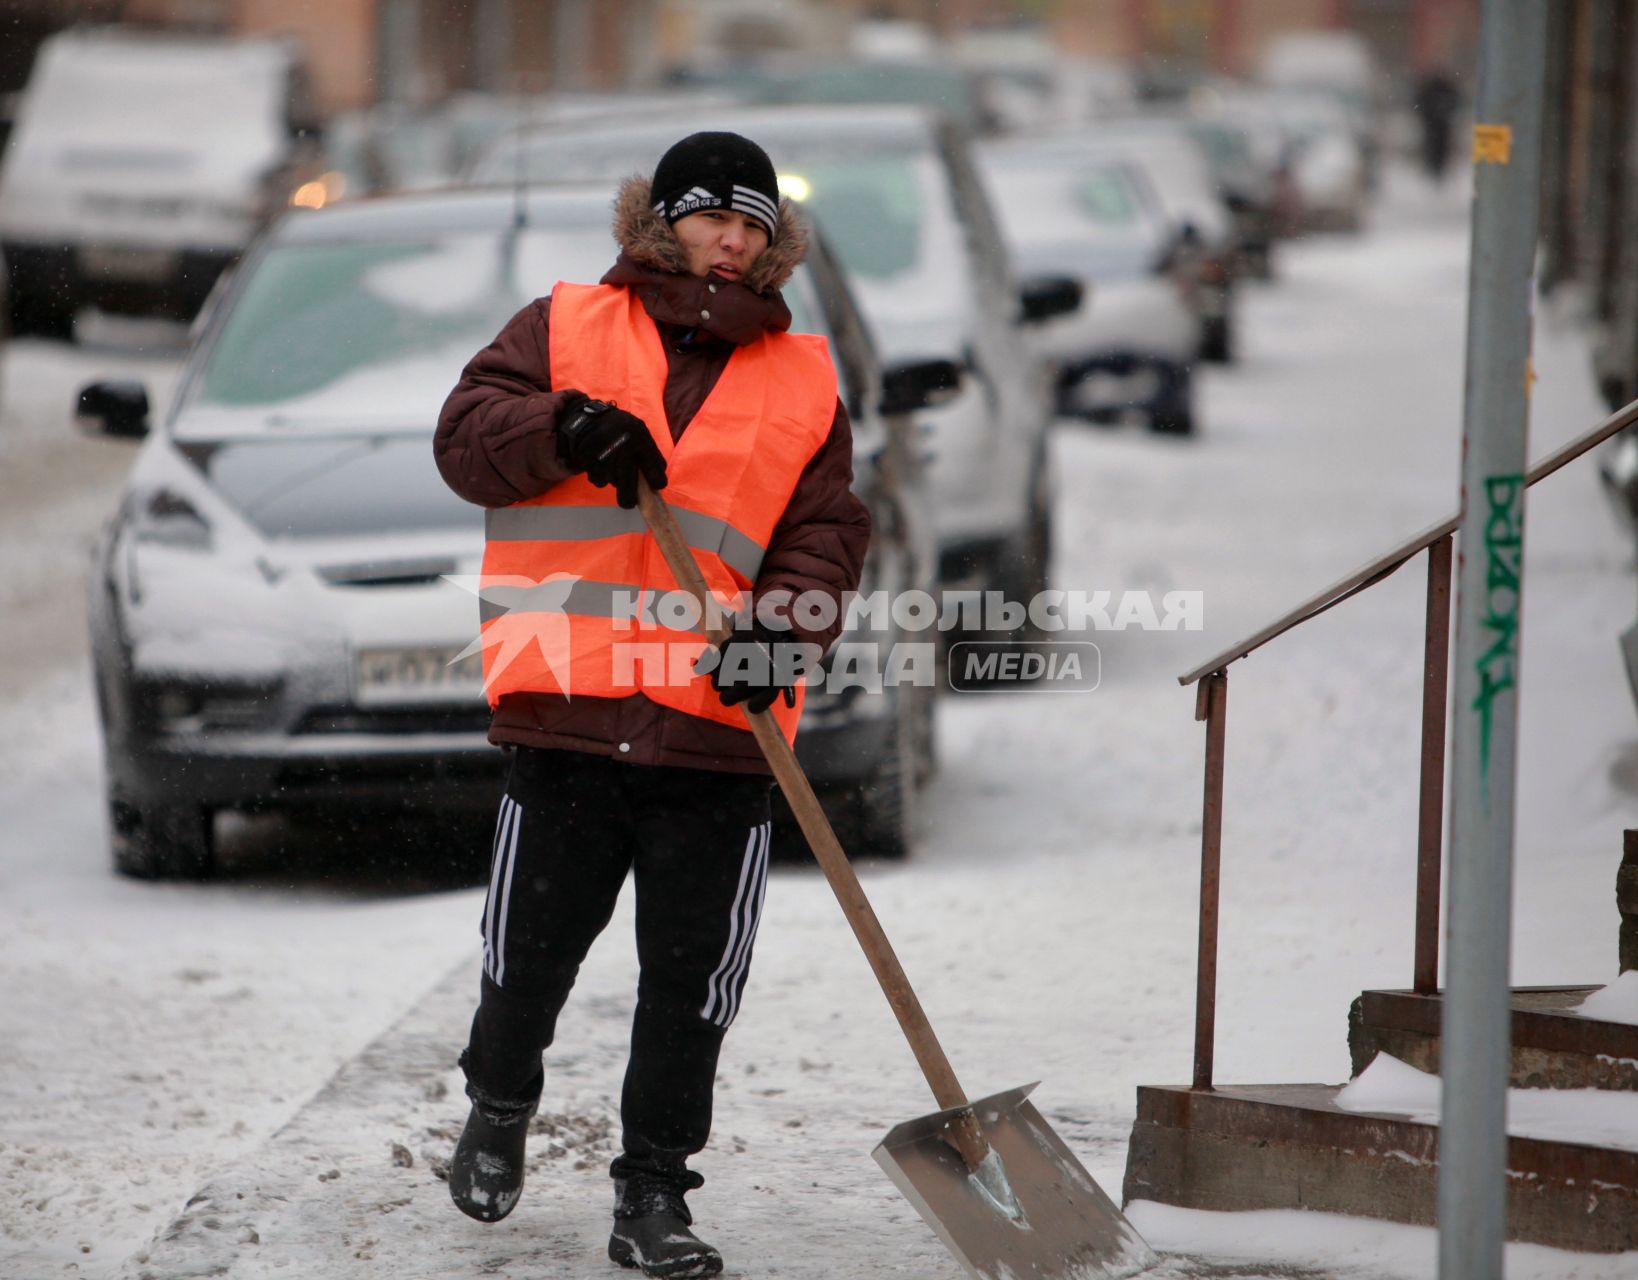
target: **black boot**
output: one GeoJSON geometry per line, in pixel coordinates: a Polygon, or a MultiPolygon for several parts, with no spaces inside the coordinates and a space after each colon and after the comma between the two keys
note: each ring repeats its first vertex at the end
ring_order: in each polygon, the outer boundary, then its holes
{"type": "Polygon", "coordinates": [[[640,1270],[647,1276],[678,1280],[719,1275],[723,1265],[720,1252],[691,1233],[692,1217],[684,1201],[684,1192],[701,1186],[704,1178],[681,1167],[658,1173],[635,1169],[621,1170],[625,1160],[615,1161],[615,1220],[609,1243],[609,1258],[625,1267],[640,1270]]]}
{"type": "Polygon", "coordinates": [[[496,1222],[507,1216],[520,1198],[524,1177],[524,1158],[528,1126],[539,1102],[539,1093],[525,1102],[500,1102],[467,1085],[473,1103],[450,1165],[449,1190],[455,1205],[468,1216],[483,1222],[496,1222]]]}

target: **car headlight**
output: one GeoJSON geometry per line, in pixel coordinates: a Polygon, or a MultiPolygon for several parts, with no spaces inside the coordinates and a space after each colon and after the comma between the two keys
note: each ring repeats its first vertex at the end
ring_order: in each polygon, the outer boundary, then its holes
{"type": "Polygon", "coordinates": [[[292,207],[318,209],[341,198],[347,189],[346,176],[339,171],[331,170],[314,179],[301,183],[288,195],[288,204],[292,207]]]}
{"type": "Polygon", "coordinates": [[[277,680],[254,682],[193,679],[146,683],[138,689],[138,702],[145,713],[144,719],[158,732],[170,734],[190,734],[208,731],[228,731],[251,728],[262,722],[274,707],[281,685],[277,680]]]}

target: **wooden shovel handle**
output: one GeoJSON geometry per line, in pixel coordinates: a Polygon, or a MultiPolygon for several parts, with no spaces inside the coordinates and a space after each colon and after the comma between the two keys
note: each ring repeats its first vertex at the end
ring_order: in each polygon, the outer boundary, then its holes
{"type": "MultiPolygon", "coordinates": [[[[941,1109],[967,1108],[967,1097],[894,951],[793,750],[770,711],[752,712],[744,708],[751,730],[865,954],[941,1109]]],[[[639,508],[678,584],[696,599],[702,619],[711,617],[709,588],[665,501],[639,478],[639,508]]],[[[970,1109],[952,1121],[950,1140],[971,1170],[989,1154],[989,1146],[970,1109]]],[[[719,645],[728,632],[722,628],[707,631],[709,642],[719,645]]]]}

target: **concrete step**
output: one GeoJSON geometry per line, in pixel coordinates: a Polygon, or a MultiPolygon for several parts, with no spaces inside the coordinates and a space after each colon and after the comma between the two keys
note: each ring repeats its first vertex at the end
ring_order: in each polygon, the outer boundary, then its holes
{"type": "MultiPolygon", "coordinates": [[[[1574,1011],[1599,985],[1515,988],[1513,992],[1511,1082],[1515,1087],[1638,1090],[1638,1026],[1578,1016],[1574,1011]]],[[[1438,1074],[1443,992],[1421,994],[1407,990],[1365,991],[1349,1009],[1349,1043],[1353,1075],[1361,1073],[1377,1052],[1385,1052],[1428,1073],[1438,1074]]]]}
{"type": "MultiPolygon", "coordinates": [[[[1139,1086],[1123,1190],[1123,1204],[1145,1199],[1195,1210],[1303,1209],[1426,1225],[1436,1222],[1438,1127],[1394,1115],[1345,1111],[1334,1102],[1341,1085],[1289,1084],[1226,1086],[1207,1092],[1179,1086],[1139,1086]]],[[[1638,1152],[1514,1136],[1508,1140],[1507,1238],[1585,1252],[1622,1252],[1638,1248],[1638,1152]]]]}

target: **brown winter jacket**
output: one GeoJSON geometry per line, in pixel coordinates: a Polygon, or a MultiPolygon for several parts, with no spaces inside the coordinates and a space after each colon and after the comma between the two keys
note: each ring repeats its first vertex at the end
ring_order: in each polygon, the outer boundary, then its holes
{"type": "MultiPolygon", "coordinates": [[[[805,253],[806,234],[799,217],[784,200],[776,234],[741,282],[689,275],[683,250],[669,226],[652,210],[648,180],[634,177],[624,184],[616,202],[614,232],[622,253],[600,283],[634,288],[661,335],[669,362],[663,402],[673,440],[680,438],[738,346],[765,332],[787,330],[792,318],[779,292],[805,253]]],[[[550,297],[533,301],[509,321],[492,343],[473,357],[442,408],[434,442],[436,462],[447,484],[464,499],[488,507],[501,507],[538,495],[571,474],[557,458],[553,433],[563,394],[551,390],[548,338],[550,297]]],[[[489,736],[492,742],[577,750],[642,764],[676,765],[740,773],[768,773],[750,732],[662,707],[640,694],[618,699],[543,693],[506,694],[494,711],[489,736]]],[[[839,401],[828,437],[808,463],[766,549],[752,596],[820,590],[837,599],[857,587],[870,532],[869,514],[852,490],[852,427],[839,401]]],[[[807,631],[791,620],[797,639],[827,647],[836,639],[840,623],[820,632],[807,631]]]]}

